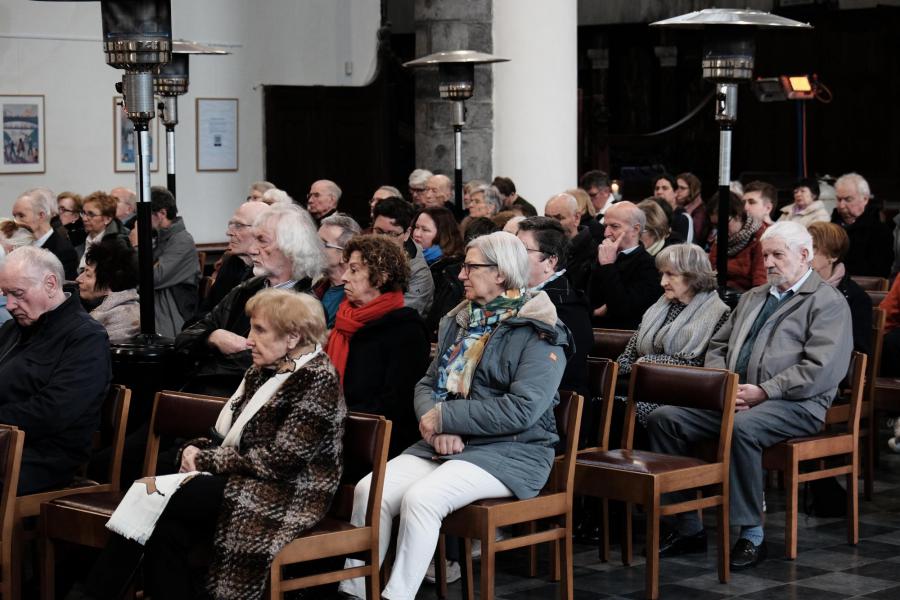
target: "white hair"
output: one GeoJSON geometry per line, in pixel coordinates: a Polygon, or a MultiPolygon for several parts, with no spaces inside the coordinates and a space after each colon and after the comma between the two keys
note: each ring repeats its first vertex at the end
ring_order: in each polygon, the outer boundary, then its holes
{"type": "Polygon", "coordinates": [[[639,233],[644,231],[646,227],[646,215],[643,210],[633,203],[629,201],[623,201],[612,204],[607,211],[608,216],[610,211],[621,212],[622,217],[626,219],[630,226],[639,225],[640,227],[639,233]]]}
{"type": "Polygon", "coordinates": [[[477,193],[483,193],[485,203],[494,207],[493,215],[499,212],[503,209],[502,200],[499,191],[496,186],[486,183],[476,187],[475,189],[470,190],[470,196],[477,193]]]}
{"type": "Polygon", "coordinates": [[[22,246],[12,251],[4,258],[0,260],[0,267],[5,268],[9,265],[19,265],[28,270],[29,274],[38,279],[42,279],[47,273],[55,276],[58,288],[61,290],[65,280],[64,268],[59,259],[51,252],[42,248],[31,246],[22,246]]]}
{"type": "Polygon", "coordinates": [[[283,190],[275,188],[270,188],[263,193],[261,200],[265,203],[270,205],[281,204],[293,204],[293,198],[290,196],[283,190]]]}
{"type": "Polygon", "coordinates": [[[835,188],[842,183],[852,184],[858,194],[867,198],[871,198],[871,193],[869,185],[866,179],[854,171],[843,175],[836,180],[835,184],[835,188]]]}
{"type": "Polygon", "coordinates": [[[278,248],[292,263],[292,275],[294,279],[314,278],[324,272],[326,263],[323,244],[318,236],[316,227],[310,215],[305,209],[293,204],[277,204],[260,214],[254,222],[254,227],[271,226],[275,233],[275,242],[278,248]]]}
{"type": "Polygon", "coordinates": [[[578,210],[578,202],[576,198],[572,194],[565,192],[552,196],[548,202],[558,199],[562,199],[566,204],[572,213],[576,213],[578,210]]]}
{"type": "Polygon", "coordinates": [[[505,280],[506,289],[521,289],[527,286],[529,274],[529,266],[526,248],[518,237],[505,231],[499,231],[475,238],[467,244],[466,249],[474,248],[480,250],[487,262],[495,264],[500,274],[505,280]]]}
{"type": "Polygon", "coordinates": [[[783,240],[789,249],[799,252],[802,249],[806,249],[808,253],[808,261],[812,261],[814,254],[812,237],[805,226],[795,221],[782,221],[780,220],[767,228],[760,238],[761,241],[775,238],[783,240]]]}
{"type": "Polygon", "coordinates": [[[48,187],[38,187],[27,190],[19,198],[26,198],[30,203],[33,211],[37,213],[42,212],[46,215],[48,220],[58,210],[55,195],[48,187]]]}
{"type": "Polygon", "coordinates": [[[527,218],[527,217],[520,215],[516,215],[508,220],[504,226],[502,230],[512,234],[517,234],[519,228],[519,223],[527,218]]]}
{"type": "Polygon", "coordinates": [[[326,226],[333,226],[341,229],[341,233],[338,238],[338,244],[344,246],[348,243],[350,239],[361,232],[361,226],[351,217],[344,213],[334,213],[320,221],[320,228],[326,226]]]}
{"type": "Polygon", "coordinates": [[[409,176],[408,181],[409,187],[421,187],[426,185],[429,178],[433,176],[433,174],[430,170],[416,168],[409,176]]]}
{"type": "Polygon", "coordinates": [[[378,188],[375,192],[383,190],[391,194],[392,197],[398,197],[403,198],[403,196],[399,189],[393,186],[387,185],[383,185],[378,188]]]}

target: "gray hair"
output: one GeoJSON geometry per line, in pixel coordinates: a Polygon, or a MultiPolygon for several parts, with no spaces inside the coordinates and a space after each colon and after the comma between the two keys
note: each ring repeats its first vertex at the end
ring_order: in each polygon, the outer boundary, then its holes
{"type": "Polygon", "coordinates": [[[854,171],[843,175],[836,180],[835,187],[842,183],[852,184],[859,195],[863,196],[867,198],[871,198],[871,193],[869,185],[866,179],[854,171]]]}
{"type": "Polygon", "coordinates": [[[360,225],[351,217],[344,213],[335,213],[323,219],[320,223],[320,228],[323,226],[333,226],[341,229],[341,233],[338,239],[338,244],[345,247],[351,238],[360,233],[361,229],[360,225]]]}
{"type": "Polygon", "coordinates": [[[498,189],[493,185],[485,183],[485,184],[480,185],[470,191],[470,195],[478,193],[483,193],[485,203],[494,207],[494,215],[503,209],[502,200],[498,189]]]}
{"type": "MultiPolygon", "coordinates": [[[[26,228],[19,225],[10,236],[4,235],[0,230],[0,236],[14,249],[25,246],[31,245],[35,240],[34,234],[26,228]]],[[[10,219],[0,219],[0,228],[7,222],[15,222],[10,219]]]]}
{"type": "Polygon", "coordinates": [[[270,205],[281,204],[293,204],[294,202],[292,197],[290,196],[283,190],[275,188],[272,188],[265,191],[262,196],[262,201],[270,205]]]}
{"type": "Polygon", "coordinates": [[[505,281],[506,289],[521,289],[527,286],[529,274],[529,268],[527,252],[524,245],[519,238],[509,232],[498,231],[472,239],[467,245],[465,249],[476,248],[484,255],[486,261],[497,266],[498,271],[505,281]]]}
{"type": "Polygon", "coordinates": [[[275,189],[276,187],[273,183],[266,181],[256,181],[251,184],[249,190],[251,193],[255,191],[263,193],[271,189],[275,189]]]}
{"type": "Polygon", "coordinates": [[[565,201],[569,209],[574,213],[578,212],[578,202],[576,198],[571,194],[567,192],[562,192],[551,197],[548,201],[549,202],[559,198],[565,201]]]}
{"type": "Polygon", "coordinates": [[[684,277],[691,290],[695,293],[715,290],[717,286],[716,274],[712,267],[706,252],[697,245],[684,243],[672,245],[662,249],[655,258],[656,269],[660,271],[667,269],[684,277]]]}
{"type": "Polygon", "coordinates": [[[311,217],[305,209],[293,204],[278,204],[271,207],[259,215],[254,222],[254,227],[273,225],[276,246],[292,263],[292,275],[294,279],[314,278],[324,272],[326,262],[322,243],[317,234],[317,230],[311,217]]]}
{"type": "Polygon", "coordinates": [[[33,246],[22,246],[14,250],[0,261],[0,265],[4,268],[9,264],[20,265],[27,269],[31,275],[41,279],[47,274],[52,274],[56,278],[58,286],[61,290],[65,280],[64,268],[60,260],[51,252],[45,249],[33,246]]]}
{"type": "Polygon", "coordinates": [[[812,261],[814,254],[812,237],[805,226],[795,221],[782,221],[780,220],[767,228],[760,238],[761,241],[775,238],[783,240],[790,250],[799,251],[805,248],[808,252],[808,261],[812,261]]]}
{"type": "Polygon", "coordinates": [[[646,216],[643,210],[633,203],[628,201],[616,202],[607,210],[607,214],[612,210],[617,212],[621,211],[628,222],[630,226],[639,225],[640,227],[639,233],[645,229],[646,225],[646,216]]]}
{"type": "Polygon", "coordinates": [[[408,180],[409,187],[421,187],[426,185],[428,179],[433,176],[433,173],[429,170],[417,168],[410,173],[408,180]]]}
{"type": "Polygon", "coordinates": [[[38,187],[27,190],[19,198],[25,198],[30,202],[33,212],[42,212],[47,215],[48,220],[58,209],[55,196],[49,188],[43,187],[38,187]]]}
{"type": "Polygon", "coordinates": [[[403,196],[399,189],[393,186],[387,185],[381,185],[375,192],[382,190],[386,191],[392,195],[390,196],[403,198],[403,196]]]}
{"type": "Polygon", "coordinates": [[[342,195],[342,191],[340,187],[333,181],[329,180],[320,180],[317,182],[324,184],[329,193],[334,197],[336,203],[339,201],[342,195]]]}

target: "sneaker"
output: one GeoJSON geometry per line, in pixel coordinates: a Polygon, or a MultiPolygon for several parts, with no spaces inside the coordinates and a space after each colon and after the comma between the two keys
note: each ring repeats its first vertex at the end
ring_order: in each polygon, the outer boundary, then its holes
{"type": "Polygon", "coordinates": [[[887,443],[889,448],[896,453],[900,453],[900,437],[895,437],[890,439],[889,439],[887,443]]]}
{"type": "MultiPolygon", "coordinates": [[[[459,563],[454,561],[446,561],[446,565],[445,567],[447,583],[449,584],[458,581],[461,577],[461,571],[459,563]]],[[[436,577],[434,560],[432,560],[428,567],[425,576],[426,581],[433,584],[436,583],[436,577]]]]}

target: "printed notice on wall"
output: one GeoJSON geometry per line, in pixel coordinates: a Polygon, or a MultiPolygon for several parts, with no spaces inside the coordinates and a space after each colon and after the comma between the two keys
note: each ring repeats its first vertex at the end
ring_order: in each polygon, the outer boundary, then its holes
{"type": "Polygon", "coordinates": [[[196,98],[197,171],[238,171],[238,99],[226,99],[196,98]]]}

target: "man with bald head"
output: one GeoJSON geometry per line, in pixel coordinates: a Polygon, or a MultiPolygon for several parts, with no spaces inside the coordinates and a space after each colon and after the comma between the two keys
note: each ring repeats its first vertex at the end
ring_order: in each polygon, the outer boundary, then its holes
{"type": "Polygon", "coordinates": [[[239,206],[227,224],[226,233],[228,240],[228,247],[221,266],[216,275],[215,281],[201,305],[198,314],[203,315],[214,307],[235,287],[253,276],[253,264],[248,252],[250,246],[254,239],[253,230],[253,224],[257,217],[270,207],[266,203],[259,201],[247,201],[239,206]]]}
{"type": "Polygon", "coordinates": [[[653,258],[644,248],[640,241],[640,235],[646,223],[644,212],[631,202],[624,201],[612,205],[607,209],[604,219],[604,239],[598,248],[596,263],[592,270],[589,295],[594,312],[594,327],[637,330],[644,312],[661,296],[660,280],[653,258]]]}
{"type": "Polygon", "coordinates": [[[456,205],[454,198],[453,181],[445,175],[438,174],[430,177],[427,181],[426,186],[426,191],[423,200],[423,207],[445,207],[453,213],[458,222],[462,216],[462,212],[456,205]]]}
{"type": "Polygon", "coordinates": [[[318,180],[313,183],[307,196],[307,210],[314,219],[317,226],[320,224],[322,219],[336,212],[340,198],[342,194],[341,188],[334,182],[330,180],[318,180]]]}
{"type": "Polygon", "coordinates": [[[134,191],[124,187],[117,187],[110,190],[109,195],[113,197],[117,200],[116,218],[128,229],[133,228],[136,217],[137,199],[134,191]]]}
{"type": "Polygon", "coordinates": [[[13,318],[0,327],[0,422],[25,430],[25,444],[17,494],[28,494],[65,486],[72,481],[76,469],[90,458],[92,435],[99,425],[101,406],[111,379],[111,367],[108,336],[104,327],[85,312],[77,295],[64,292],[62,287],[65,278],[61,261],[45,249],[25,246],[13,251],[0,262],[0,287],[7,298],[7,308],[13,318]]]}
{"type": "Polygon", "coordinates": [[[578,209],[578,203],[574,196],[568,193],[561,193],[552,197],[545,206],[545,216],[552,218],[560,222],[570,243],[567,260],[564,267],[566,276],[574,288],[583,292],[587,290],[593,265],[596,261],[597,245],[588,227],[583,227],[579,225],[582,214],[578,209]]]}

